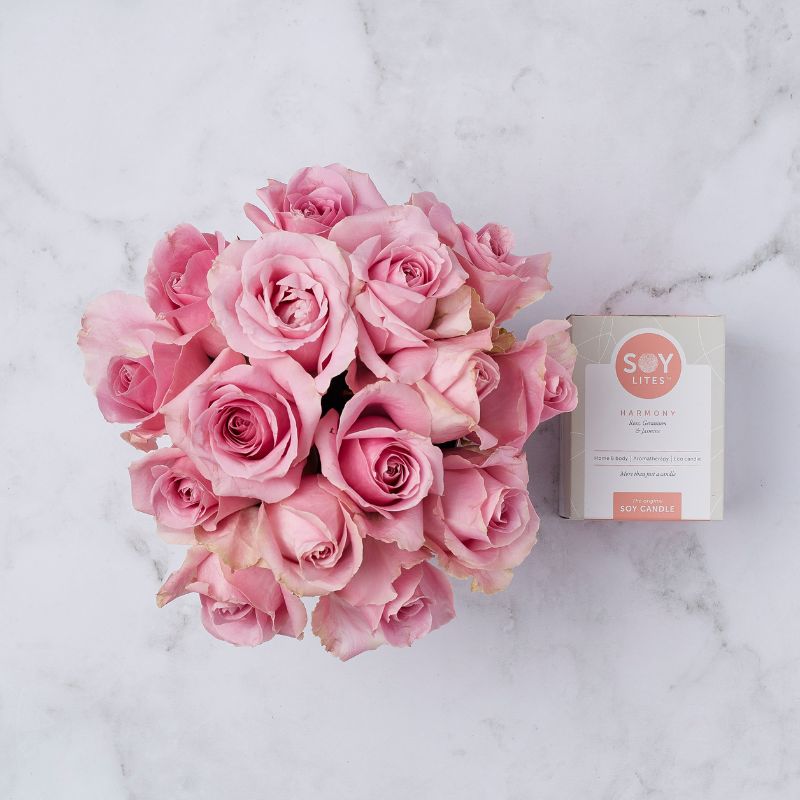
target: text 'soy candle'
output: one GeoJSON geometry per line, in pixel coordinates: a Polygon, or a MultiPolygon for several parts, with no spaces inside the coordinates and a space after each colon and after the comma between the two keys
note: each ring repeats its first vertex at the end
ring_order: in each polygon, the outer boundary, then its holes
{"type": "Polygon", "coordinates": [[[571,337],[578,350],[573,378],[581,398],[575,412],[561,416],[561,470],[560,515],[572,519],[661,520],[703,520],[723,518],[725,342],[724,318],[719,316],[602,316],[572,315],[571,337]]]}

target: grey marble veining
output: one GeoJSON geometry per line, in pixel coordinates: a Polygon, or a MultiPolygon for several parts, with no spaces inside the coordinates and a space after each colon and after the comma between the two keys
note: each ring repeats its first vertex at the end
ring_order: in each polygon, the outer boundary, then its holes
{"type": "Polygon", "coordinates": [[[305,2],[6,2],[0,16],[0,349],[2,526],[0,549],[0,797],[12,800],[204,800],[211,797],[500,798],[507,800],[788,800],[800,796],[800,575],[797,394],[800,389],[797,323],[800,281],[800,7],[788,0],[630,2],[305,2]],[[180,557],[130,505],[126,466],[135,454],[102,419],[83,380],[75,336],[87,300],[114,287],[139,292],[149,251],[161,232],[183,220],[233,236],[251,232],[240,206],[268,176],[284,178],[301,165],[333,161],[368,171],[387,198],[402,202],[412,190],[432,189],[474,228],[495,219],[516,230],[519,252],[553,251],[553,292],[514,321],[518,332],[539,319],[577,313],[723,313],[728,329],[727,518],[723,523],[574,523],[556,517],[556,426],[544,425],[531,442],[532,491],[542,518],[540,541],[506,593],[486,598],[457,585],[457,620],[406,651],[386,648],[341,665],[313,641],[276,640],[252,651],[229,647],[204,633],[191,597],[158,611],[152,596],[180,557]]]}

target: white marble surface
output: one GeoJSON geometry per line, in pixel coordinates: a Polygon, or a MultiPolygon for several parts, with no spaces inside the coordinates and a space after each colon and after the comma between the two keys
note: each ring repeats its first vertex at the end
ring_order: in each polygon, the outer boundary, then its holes
{"type": "Polygon", "coordinates": [[[800,545],[798,527],[800,224],[800,7],[792,0],[397,2],[73,2],[4,0],[0,17],[0,315],[2,531],[0,541],[0,797],[10,800],[200,800],[224,798],[500,798],[511,800],[792,800],[800,795],[800,545]],[[552,249],[555,291],[516,324],[577,311],[724,313],[728,322],[728,517],[722,524],[571,524],[554,516],[556,430],[542,429],[531,446],[535,498],[543,517],[541,540],[505,594],[488,599],[457,587],[458,619],[408,651],[384,649],[342,665],[309,636],[301,644],[284,638],[252,651],[231,648],[204,633],[191,597],[157,611],[153,593],[180,553],[157,540],[149,519],[130,509],[126,467],[133,453],[102,420],[83,381],[75,338],[82,306],[102,290],[139,288],[150,246],[162,231],[183,220],[241,235],[250,229],[239,208],[267,176],[285,177],[297,166],[338,160],[371,173],[388,198],[402,201],[412,189],[433,189],[473,226],[494,218],[516,229],[521,252],[552,249]]]}

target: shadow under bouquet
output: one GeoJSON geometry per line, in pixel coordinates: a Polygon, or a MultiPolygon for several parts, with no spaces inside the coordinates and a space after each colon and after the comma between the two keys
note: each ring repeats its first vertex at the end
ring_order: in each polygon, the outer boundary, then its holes
{"type": "Polygon", "coordinates": [[[130,466],[133,506],[154,517],[164,539],[188,547],[183,565],[167,579],[158,594],[159,606],[187,593],[199,594],[202,622],[211,635],[237,645],[257,645],[279,634],[300,638],[308,622],[304,598],[316,598],[310,625],[326,649],[344,660],[383,644],[406,646],[454,618],[453,592],[447,575],[470,579],[474,589],[492,593],[505,588],[535,543],[539,522],[527,491],[528,471],[523,446],[539,423],[575,407],[577,399],[571,376],[576,356],[564,321],[540,321],[521,342],[500,325],[548,291],[549,255],[514,256],[512,232],[497,223],[471,230],[431,193],[414,194],[406,204],[388,205],[367,175],[335,165],[301,169],[286,184],[273,180],[257,193],[266,210],[248,203],[244,212],[259,230],[256,239],[231,241],[182,223],[157,243],[147,269],[143,297],[114,292],[98,297],[86,310],[78,340],[85,359],[85,375],[106,420],[131,425],[121,436],[145,454],[130,466]]]}

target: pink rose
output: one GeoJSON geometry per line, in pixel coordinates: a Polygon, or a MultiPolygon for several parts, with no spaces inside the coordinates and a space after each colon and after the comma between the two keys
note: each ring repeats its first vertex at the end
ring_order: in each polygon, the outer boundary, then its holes
{"type": "Polygon", "coordinates": [[[250,204],[245,205],[246,216],[263,232],[278,229],[325,236],[334,225],[344,218],[382,207],[386,204],[368,175],[348,169],[339,164],[332,164],[326,167],[314,166],[299,170],[286,184],[270,179],[267,186],[256,192],[272,215],[272,220],[260,209],[250,204]]]}
{"type": "Polygon", "coordinates": [[[178,343],[183,343],[198,333],[209,354],[214,357],[225,347],[225,343],[217,330],[211,326],[212,316],[208,303],[209,292],[207,275],[215,258],[227,244],[221,234],[202,233],[190,224],[181,224],[168,233],[155,246],[145,277],[145,296],[149,305],[161,318],[167,320],[183,337],[178,343]]]}
{"type": "Polygon", "coordinates": [[[437,555],[443,567],[456,578],[473,577],[473,589],[491,592],[506,588],[511,579],[511,569],[519,565],[529,554],[536,540],[539,522],[527,491],[528,475],[526,456],[508,448],[502,448],[486,453],[466,448],[457,448],[444,456],[444,493],[425,502],[425,526],[427,543],[437,555]]]}
{"type": "Polygon", "coordinates": [[[255,646],[269,640],[277,634],[301,638],[307,621],[306,611],[301,600],[279,585],[268,569],[256,567],[233,571],[225,565],[213,554],[201,547],[194,547],[189,550],[181,568],[170,575],[158,594],[158,603],[160,607],[185,594],[195,592],[200,595],[202,624],[212,636],[235,645],[255,646]]]}
{"type": "Polygon", "coordinates": [[[94,391],[102,414],[109,422],[139,423],[135,428],[122,434],[124,439],[140,449],[149,450],[156,447],[155,439],[165,432],[162,408],[208,367],[209,360],[199,343],[191,341],[183,346],[175,343],[176,333],[165,321],[158,320],[143,298],[112,291],[95,299],[87,308],[78,337],[78,344],[84,355],[86,381],[94,391]]]}
{"type": "Polygon", "coordinates": [[[573,411],[578,402],[577,389],[571,379],[577,356],[577,348],[572,343],[568,333],[569,323],[563,320],[546,320],[533,327],[528,334],[528,339],[543,339],[547,347],[544,368],[544,403],[540,421],[545,421],[559,414],[573,411]]]}
{"type": "MultiPolygon", "coordinates": [[[[472,334],[481,334],[487,331],[492,332],[494,317],[482,304],[476,291],[469,286],[463,285],[452,294],[437,300],[435,315],[430,327],[422,337],[426,344],[416,341],[413,345],[390,356],[383,356],[388,372],[396,378],[403,372],[405,379],[413,381],[415,374],[420,381],[432,369],[437,357],[437,340],[452,340],[472,334]]],[[[361,360],[357,359],[351,364],[346,376],[347,386],[355,392],[379,380],[372,371],[365,366],[361,360]]]]}
{"type": "Polygon", "coordinates": [[[563,321],[545,321],[531,328],[524,342],[516,342],[506,351],[493,356],[498,366],[500,377],[498,388],[481,401],[481,431],[474,437],[487,447],[487,433],[501,444],[521,449],[539,423],[565,411],[570,411],[577,405],[577,392],[570,378],[577,353],[566,332],[570,323],[563,321]]]}
{"type": "Polygon", "coordinates": [[[364,282],[364,290],[356,296],[355,305],[359,315],[359,354],[363,362],[376,376],[411,382],[424,374],[431,363],[424,344],[432,337],[426,333],[435,319],[438,299],[450,296],[463,285],[466,276],[420,210],[411,206],[392,206],[343,220],[330,231],[330,239],[351,254],[350,260],[355,277],[364,282]]]}
{"type": "Polygon", "coordinates": [[[279,582],[298,595],[321,595],[344,587],[361,566],[362,558],[363,518],[348,499],[321,476],[306,475],[297,491],[281,502],[262,505],[260,521],[263,531],[263,560],[273,572],[279,582]]]}
{"type": "Polygon", "coordinates": [[[481,400],[481,430],[470,436],[486,447],[490,436],[501,445],[521,449],[541,420],[544,403],[544,376],[546,352],[546,343],[536,338],[514,343],[507,351],[493,355],[500,377],[497,388],[481,400]]]}
{"type": "MultiPolygon", "coordinates": [[[[481,416],[481,403],[499,385],[500,373],[497,364],[488,352],[493,348],[491,330],[487,329],[470,334],[432,342],[430,346],[437,356],[428,374],[415,385],[431,412],[432,424],[431,438],[434,443],[441,443],[458,439],[478,430],[481,416]]],[[[484,448],[496,444],[496,440],[487,432],[481,431],[481,440],[484,448]]]]}
{"type": "Polygon", "coordinates": [[[549,253],[523,257],[511,254],[514,243],[513,235],[509,229],[499,224],[489,223],[476,232],[464,223],[456,225],[449,207],[438,201],[433,193],[425,192],[413,195],[410,202],[424,211],[443,242],[452,248],[468,276],[467,283],[478,291],[483,302],[499,323],[511,318],[518,310],[540,299],[551,287],[547,277],[550,260],[549,253]]]}
{"type": "Polygon", "coordinates": [[[321,412],[321,400],[313,380],[297,362],[284,355],[243,365],[240,355],[226,348],[197,380],[164,408],[167,429],[175,445],[187,453],[204,476],[210,479],[214,492],[219,496],[250,497],[272,503],[285,498],[297,488],[321,412]]]}
{"type": "Polygon", "coordinates": [[[344,661],[386,643],[395,647],[410,646],[413,642],[450,621],[455,616],[452,587],[443,573],[425,561],[426,555],[420,552],[408,553],[397,548],[368,538],[365,542],[364,564],[346,589],[320,598],[312,614],[312,629],[326,649],[344,661]]]}
{"type": "Polygon", "coordinates": [[[200,526],[209,531],[214,531],[223,519],[238,510],[252,504],[252,500],[245,498],[217,497],[208,481],[198,470],[192,461],[178,448],[171,447],[157,449],[129,466],[133,505],[136,510],[154,516],[157,520],[159,531],[170,541],[187,544],[194,543],[194,528],[200,526]]]}
{"type": "Polygon", "coordinates": [[[322,474],[335,486],[351,497],[360,508],[376,513],[366,532],[375,538],[396,542],[406,549],[417,549],[423,542],[420,502],[430,493],[439,494],[442,484],[442,454],[430,441],[431,416],[421,397],[409,386],[382,381],[366,387],[354,395],[345,405],[340,416],[332,409],[321,421],[314,440],[320,457],[322,474]]]}
{"type": "Polygon", "coordinates": [[[355,357],[357,330],[355,317],[349,305],[350,275],[347,262],[336,245],[318,236],[278,231],[264,235],[254,242],[237,241],[229,246],[220,256],[210,274],[211,304],[218,324],[231,347],[251,358],[267,358],[279,352],[286,352],[315,377],[319,391],[326,391],[333,377],[346,370],[355,357]]]}

